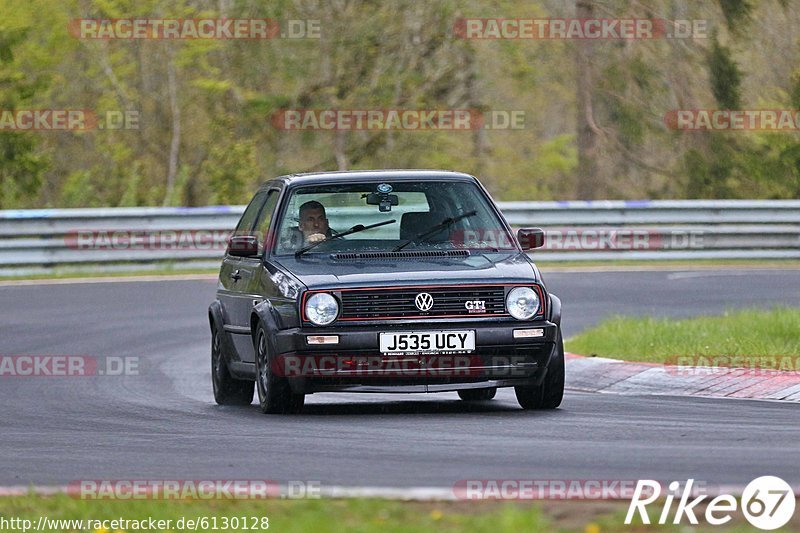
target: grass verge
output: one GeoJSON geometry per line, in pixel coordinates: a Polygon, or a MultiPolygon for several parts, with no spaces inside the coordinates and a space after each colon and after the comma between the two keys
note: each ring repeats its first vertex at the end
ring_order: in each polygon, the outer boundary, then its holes
{"type": "MultiPolygon", "coordinates": [[[[130,520],[160,519],[172,521],[169,525],[157,531],[225,531],[338,532],[343,531],[366,532],[408,531],[483,531],[495,533],[498,529],[513,531],[548,531],[548,521],[537,506],[523,506],[490,502],[432,503],[361,499],[245,500],[224,500],[190,501],[183,500],[101,501],[81,500],[62,495],[46,497],[30,496],[0,499],[0,516],[28,519],[35,526],[42,515],[50,519],[99,520],[119,518],[130,520]],[[188,520],[199,524],[196,530],[188,520]],[[182,518],[184,528],[179,527],[182,518]]],[[[38,531],[69,532],[104,532],[85,521],[80,529],[75,524],[38,531]]],[[[121,532],[135,531],[131,524],[115,524],[129,527],[117,529],[121,532]]]]}
{"type": "MultiPolygon", "coordinates": [[[[255,533],[269,531],[294,532],[335,532],[346,531],[374,533],[430,531],[477,532],[495,533],[509,531],[549,532],[554,531],[592,533],[620,531],[686,531],[686,522],[681,526],[643,525],[637,516],[632,525],[623,525],[629,501],[556,501],[552,500],[532,502],[469,501],[451,502],[406,502],[374,499],[236,500],[189,501],[183,500],[103,501],[81,500],[62,495],[46,496],[0,497],[0,521],[13,519],[30,520],[30,531],[38,525],[40,517],[46,518],[52,523],[36,532],[71,533],[127,533],[146,529],[123,528],[111,529],[95,528],[87,520],[171,520],[169,527],[149,530],[177,532],[248,531],[255,533]],[[83,524],[53,526],[52,520],[83,520],[83,524]],[[188,520],[196,521],[198,525],[188,524],[188,520]]],[[[753,531],[739,512],[734,514],[733,521],[721,527],[704,524],[690,529],[694,532],[753,531]]],[[[657,522],[660,508],[653,504],[653,509],[648,508],[651,522],[657,522]]],[[[800,524],[794,519],[781,531],[800,531],[800,524]]],[[[3,531],[24,531],[19,527],[11,528],[4,524],[3,531]]]]}
{"type": "Polygon", "coordinates": [[[800,356],[800,309],[778,307],[771,310],[747,309],[727,312],[717,316],[702,316],[685,319],[616,317],[605,320],[598,325],[566,341],[565,346],[566,350],[573,353],[637,361],[660,363],[669,362],[680,356],[739,356],[757,357],[782,356],[800,356]]]}

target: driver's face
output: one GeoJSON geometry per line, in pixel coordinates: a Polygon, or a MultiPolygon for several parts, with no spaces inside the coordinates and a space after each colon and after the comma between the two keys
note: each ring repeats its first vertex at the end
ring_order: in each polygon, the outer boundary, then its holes
{"type": "Polygon", "coordinates": [[[308,236],[313,234],[320,233],[325,234],[328,230],[328,221],[326,217],[324,209],[306,209],[301,213],[299,225],[299,229],[303,232],[304,236],[308,236]]]}

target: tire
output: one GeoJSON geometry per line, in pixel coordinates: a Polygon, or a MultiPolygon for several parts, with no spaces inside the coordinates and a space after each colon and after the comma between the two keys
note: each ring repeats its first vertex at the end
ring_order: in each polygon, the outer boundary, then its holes
{"type": "Polygon", "coordinates": [[[275,375],[271,363],[270,351],[271,351],[269,339],[263,327],[259,325],[255,338],[256,370],[256,388],[258,395],[260,407],[264,414],[292,414],[301,412],[304,404],[305,395],[293,393],[287,379],[275,375]]]}
{"type": "Polygon", "coordinates": [[[497,389],[495,386],[494,388],[478,389],[473,389],[459,390],[458,394],[461,400],[472,402],[477,401],[487,401],[492,399],[496,396],[497,389]]]}
{"type": "Polygon", "coordinates": [[[542,384],[538,386],[521,386],[515,387],[515,393],[518,401],[523,409],[554,409],[560,406],[563,398],[565,378],[565,361],[563,343],[560,331],[557,340],[556,355],[555,359],[550,361],[542,384]]]}
{"type": "Polygon", "coordinates": [[[211,347],[211,371],[213,392],[216,403],[220,405],[249,405],[252,403],[254,391],[254,382],[250,381],[238,380],[232,377],[222,353],[220,345],[220,337],[215,326],[212,326],[211,331],[212,336],[211,347]]]}

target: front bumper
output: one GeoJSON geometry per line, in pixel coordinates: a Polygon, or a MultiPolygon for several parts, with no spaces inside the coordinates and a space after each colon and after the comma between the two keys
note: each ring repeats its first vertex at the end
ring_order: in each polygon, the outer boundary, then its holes
{"type": "Polygon", "coordinates": [[[491,322],[423,322],[356,327],[297,328],[278,332],[275,339],[276,354],[272,366],[274,372],[288,379],[293,390],[299,393],[326,392],[440,392],[476,388],[534,385],[541,383],[550,360],[556,353],[557,325],[546,320],[527,322],[513,321],[491,322]],[[475,350],[470,353],[413,355],[381,355],[379,347],[379,333],[396,331],[458,331],[475,330],[475,350]],[[306,339],[310,336],[338,336],[338,344],[310,345],[306,339]],[[514,330],[542,328],[542,337],[514,338],[514,330]]]}

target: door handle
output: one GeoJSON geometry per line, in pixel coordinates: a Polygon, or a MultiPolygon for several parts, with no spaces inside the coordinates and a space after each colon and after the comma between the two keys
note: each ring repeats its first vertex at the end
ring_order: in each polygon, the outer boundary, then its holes
{"type": "Polygon", "coordinates": [[[236,269],[229,277],[235,281],[239,281],[242,277],[239,269],[236,269]]]}

